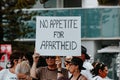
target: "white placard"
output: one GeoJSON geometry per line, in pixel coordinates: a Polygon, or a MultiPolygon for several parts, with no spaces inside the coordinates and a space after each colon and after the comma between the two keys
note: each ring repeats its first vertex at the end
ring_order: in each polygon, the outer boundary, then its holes
{"type": "Polygon", "coordinates": [[[35,42],[36,52],[37,52],[41,55],[58,56],[80,56],[81,54],[81,17],[79,16],[61,16],[63,17],[59,16],[60,17],[56,16],[55,17],[49,16],[37,16],[36,19],[36,44],[35,42]]]}

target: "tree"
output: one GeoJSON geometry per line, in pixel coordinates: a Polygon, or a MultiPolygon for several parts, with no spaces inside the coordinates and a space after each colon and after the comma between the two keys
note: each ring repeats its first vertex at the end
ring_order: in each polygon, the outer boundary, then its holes
{"type": "MultiPolygon", "coordinates": [[[[1,16],[0,21],[0,35],[1,41],[3,41],[3,37],[8,41],[12,41],[17,38],[19,38],[27,33],[26,31],[24,34],[23,29],[25,29],[23,26],[25,25],[21,22],[23,19],[26,20],[31,19],[29,18],[33,15],[29,15],[27,14],[22,12],[21,9],[26,8],[30,8],[34,5],[32,4],[35,4],[35,0],[1,0],[0,3],[1,4],[0,9],[1,7],[0,13],[1,11],[0,15],[1,13],[0,18],[1,16]]],[[[32,30],[28,29],[27,29],[28,32],[32,30]]]]}
{"type": "MultiPolygon", "coordinates": [[[[36,0],[1,0],[0,3],[0,43],[9,43],[13,45],[11,46],[15,49],[18,48],[18,49],[22,48],[22,50],[27,48],[27,49],[32,50],[34,49],[30,49],[34,47],[31,44],[30,45],[29,44],[28,42],[27,44],[25,43],[16,42],[13,40],[20,38],[27,37],[26,34],[28,34],[30,32],[34,32],[34,30],[30,28],[26,25],[24,23],[25,21],[30,20],[33,15],[34,14],[29,14],[29,16],[27,12],[22,12],[22,9],[25,8],[29,9],[30,8],[34,5],[36,0]],[[30,46],[31,45],[33,47],[31,47],[30,46]],[[30,47],[28,48],[28,47],[28,46],[30,47]]],[[[34,46],[34,43],[33,44],[34,46]]]]}
{"type": "MultiPolygon", "coordinates": [[[[0,41],[3,41],[3,34],[2,21],[2,11],[1,13],[2,6],[0,8],[0,41]]],[[[2,3],[0,0],[0,5],[2,5],[2,3]]]]}

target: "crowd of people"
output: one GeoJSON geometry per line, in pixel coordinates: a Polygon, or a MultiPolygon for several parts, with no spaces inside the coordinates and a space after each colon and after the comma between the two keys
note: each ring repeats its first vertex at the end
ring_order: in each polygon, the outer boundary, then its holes
{"type": "Polygon", "coordinates": [[[56,56],[40,56],[40,54],[35,52],[28,52],[24,53],[21,51],[13,51],[13,52],[10,56],[10,66],[5,69],[2,69],[0,72],[0,80],[110,80],[107,78],[108,70],[108,66],[100,62],[96,62],[90,63],[86,60],[89,60],[90,58],[90,57],[87,53],[87,49],[83,46],[81,46],[81,55],[79,56],[66,56],[63,61],[62,58],[64,57],[56,56]],[[64,66],[62,66],[62,63],[64,63],[64,66]]]}

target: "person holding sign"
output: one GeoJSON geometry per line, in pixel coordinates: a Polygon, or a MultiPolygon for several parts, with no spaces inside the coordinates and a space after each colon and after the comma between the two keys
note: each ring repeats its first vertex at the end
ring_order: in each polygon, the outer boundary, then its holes
{"type": "MultiPolygon", "coordinates": [[[[54,56],[47,56],[45,57],[47,65],[48,66],[36,68],[40,55],[38,53],[34,53],[33,58],[33,64],[31,70],[31,77],[38,80],[57,80],[57,72],[61,72],[57,69],[56,61],[56,57],[54,56]]],[[[66,77],[68,77],[68,71],[66,69],[62,68],[61,70],[66,77]]]]}

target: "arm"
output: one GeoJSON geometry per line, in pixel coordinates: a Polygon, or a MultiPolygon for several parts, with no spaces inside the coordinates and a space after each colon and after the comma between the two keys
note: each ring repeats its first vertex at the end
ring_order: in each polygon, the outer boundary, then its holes
{"type": "Polygon", "coordinates": [[[36,68],[39,58],[39,54],[38,53],[34,53],[33,58],[33,64],[30,71],[30,74],[32,78],[37,78],[36,76],[36,72],[37,66],[36,68]]]}
{"type": "Polygon", "coordinates": [[[61,65],[62,61],[60,56],[57,56],[56,59],[56,63],[58,71],[57,72],[57,80],[63,80],[64,79],[64,75],[62,73],[62,69],[61,65]]]}

